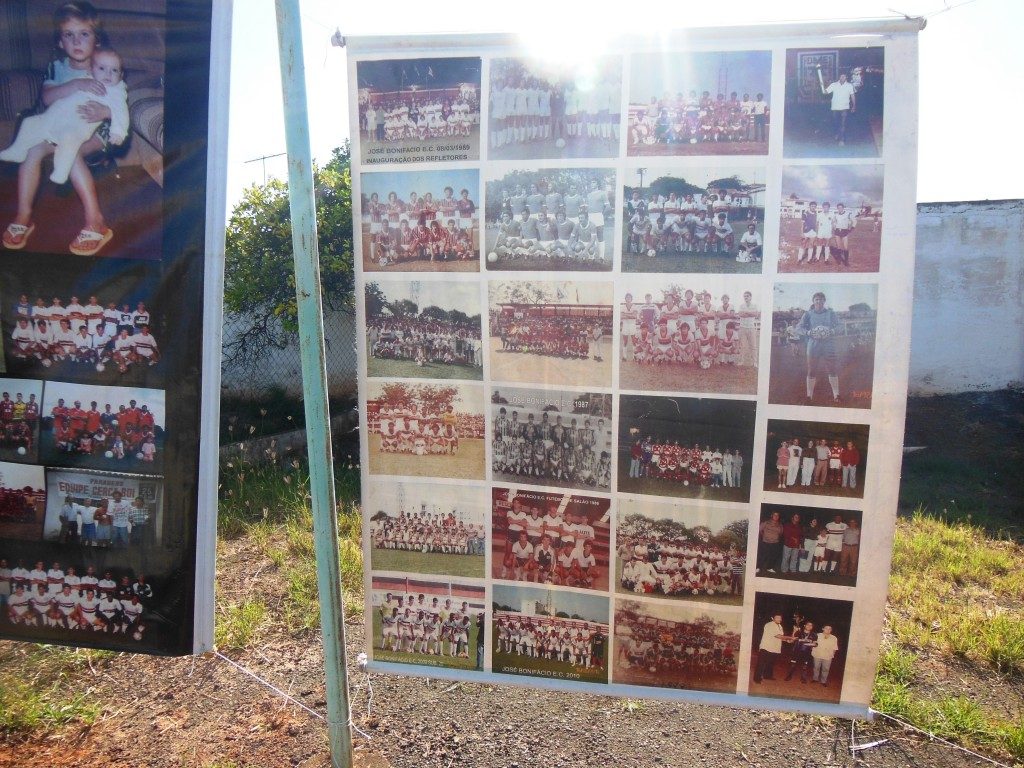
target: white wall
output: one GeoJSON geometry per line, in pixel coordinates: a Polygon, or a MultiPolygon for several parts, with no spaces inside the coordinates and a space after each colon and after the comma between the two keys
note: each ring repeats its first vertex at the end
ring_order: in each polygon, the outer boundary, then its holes
{"type": "Polygon", "coordinates": [[[1024,384],[1024,200],[918,204],[915,288],[910,376],[910,394],[932,394],[999,389],[1024,384]]]}

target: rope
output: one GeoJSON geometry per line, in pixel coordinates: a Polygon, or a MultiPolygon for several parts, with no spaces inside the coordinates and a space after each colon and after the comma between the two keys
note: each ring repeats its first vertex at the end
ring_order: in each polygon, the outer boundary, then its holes
{"type": "Polygon", "coordinates": [[[880,716],[911,730],[926,736],[931,740],[936,741],[946,746],[970,755],[1000,768],[1013,768],[1009,765],[998,761],[962,746],[947,740],[901,719],[873,709],[868,710],[874,715],[880,716]]]}

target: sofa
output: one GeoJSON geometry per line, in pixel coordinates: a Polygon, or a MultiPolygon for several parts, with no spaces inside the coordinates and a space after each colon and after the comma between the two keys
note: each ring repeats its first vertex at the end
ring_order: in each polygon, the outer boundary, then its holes
{"type": "MultiPolygon", "coordinates": [[[[159,186],[163,186],[164,80],[165,41],[164,0],[100,0],[94,4],[101,17],[111,44],[123,58],[127,86],[131,132],[123,145],[111,152],[117,166],[141,166],[159,186]]],[[[19,113],[37,105],[44,73],[51,59],[53,48],[52,12],[60,3],[41,0],[0,0],[0,148],[9,145],[15,134],[19,113]]]]}

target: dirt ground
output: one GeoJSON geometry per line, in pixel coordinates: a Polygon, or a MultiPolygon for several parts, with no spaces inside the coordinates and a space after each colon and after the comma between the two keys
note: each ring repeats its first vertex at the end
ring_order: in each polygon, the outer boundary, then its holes
{"type": "MultiPolygon", "coordinates": [[[[532,765],[547,768],[660,768],[701,766],[767,768],[949,768],[990,765],[882,720],[855,723],[802,715],[589,695],[574,696],[511,686],[479,685],[375,674],[368,678],[354,666],[363,645],[363,622],[356,617],[347,625],[353,722],[371,738],[356,737],[356,766],[380,768],[525,768],[532,765]],[[848,744],[881,743],[850,756],[848,744]]],[[[104,707],[95,725],[39,734],[29,740],[0,740],[0,768],[212,768],[216,766],[328,768],[326,723],[283,699],[216,656],[167,660],[122,654],[94,662],[79,682],[80,690],[104,707]]],[[[1024,435],[1024,394],[1010,392],[912,400],[909,409],[907,444],[930,446],[906,457],[902,505],[911,510],[920,502],[961,515],[980,494],[991,524],[1007,530],[1003,521],[1019,523],[1024,435]],[[990,460],[958,475],[942,469],[987,456],[990,460]]],[[[296,637],[274,627],[264,630],[247,651],[226,654],[319,713],[326,712],[320,639],[312,633],[296,637]]],[[[287,599],[283,580],[251,540],[222,541],[218,572],[218,600],[235,602],[257,591],[276,612],[287,599]]],[[[973,690],[1012,713],[1024,705],[1019,682],[1003,680],[970,664],[924,655],[922,685],[942,692],[973,690]]],[[[16,664],[24,646],[0,642],[0,659],[16,664]]]]}

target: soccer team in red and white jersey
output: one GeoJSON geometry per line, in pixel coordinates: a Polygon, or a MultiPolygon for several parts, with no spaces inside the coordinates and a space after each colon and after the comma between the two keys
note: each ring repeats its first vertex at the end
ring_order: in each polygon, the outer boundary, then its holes
{"type": "Polygon", "coordinates": [[[95,366],[97,371],[103,371],[108,364],[115,363],[120,373],[126,373],[131,365],[156,365],[160,359],[159,346],[151,331],[152,321],[151,310],[140,300],[133,309],[127,303],[109,302],[104,307],[96,295],[90,295],[86,304],[81,303],[78,296],[72,296],[66,305],[61,297],[54,297],[49,305],[41,296],[32,304],[24,293],[14,309],[15,327],[11,335],[11,355],[17,360],[36,361],[45,368],[66,362],[77,365],[95,366]]]}
{"type": "Polygon", "coordinates": [[[715,98],[707,89],[699,94],[695,89],[685,94],[681,90],[673,97],[667,95],[663,98],[652,97],[647,105],[630,106],[628,139],[632,145],[708,144],[746,142],[767,142],[770,110],[763,93],[756,93],[733,91],[729,95],[719,92],[715,98]]]}
{"type": "Polygon", "coordinates": [[[629,474],[630,478],[647,478],[660,481],[715,488],[741,488],[745,482],[743,468],[747,460],[738,449],[727,448],[723,451],[717,446],[694,444],[689,448],[678,439],[647,436],[641,439],[637,431],[630,447],[631,460],[629,474]]]}
{"type": "Polygon", "coordinates": [[[733,578],[734,566],[745,561],[743,555],[734,548],[727,548],[691,540],[648,535],[644,536],[625,536],[619,541],[618,555],[623,564],[620,577],[620,587],[635,593],[672,596],[681,595],[742,595],[742,569],[737,580],[733,578]]]}
{"type": "Polygon", "coordinates": [[[479,106],[473,90],[445,89],[443,94],[418,97],[412,92],[403,95],[371,93],[368,100],[360,105],[360,117],[363,124],[364,141],[392,143],[443,138],[469,137],[475,122],[478,118],[479,106]]]}
{"type": "Polygon", "coordinates": [[[602,340],[611,330],[606,321],[600,319],[562,318],[552,319],[532,317],[522,318],[491,312],[490,335],[500,337],[502,352],[516,352],[569,359],[586,360],[592,358],[599,363],[603,360],[602,340]]]}
{"type": "Polygon", "coordinates": [[[383,202],[376,191],[364,197],[361,207],[364,230],[369,236],[370,260],[382,266],[412,261],[444,262],[453,261],[466,261],[478,258],[474,240],[478,219],[477,207],[468,188],[462,188],[456,198],[453,186],[446,186],[436,198],[433,192],[411,192],[407,200],[403,200],[392,190],[383,202]]]}
{"type": "Polygon", "coordinates": [[[449,405],[441,412],[429,412],[423,407],[414,405],[409,407],[382,407],[378,414],[378,431],[381,437],[379,452],[406,454],[420,456],[457,454],[459,449],[460,427],[460,415],[455,412],[453,406],[449,405]]]}
{"type": "Polygon", "coordinates": [[[753,366],[757,364],[756,334],[760,321],[760,309],[753,303],[751,291],[744,292],[741,303],[734,303],[729,295],[724,294],[716,301],[708,290],[686,290],[681,294],[675,290],[664,291],[662,301],[656,302],[650,293],[645,294],[643,303],[635,302],[632,293],[627,293],[620,310],[621,348],[622,360],[647,365],[693,365],[702,369],[709,369],[713,366],[753,366]]]}
{"type": "Polygon", "coordinates": [[[25,561],[11,561],[0,556],[0,622],[29,627],[76,631],[94,631],[129,636],[138,641],[142,640],[146,628],[144,614],[153,599],[153,589],[144,576],[117,575],[109,569],[100,576],[92,564],[82,569],[54,561],[48,569],[43,561],[37,561],[30,570],[25,561]]]}
{"type": "Polygon", "coordinates": [[[500,614],[496,613],[494,647],[495,653],[549,661],[564,664],[574,669],[603,669],[605,665],[605,655],[607,626],[585,621],[542,616],[524,617],[510,613],[500,614]]]}
{"type": "Polygon", "coordinates": [[[96,401],[91,401],[89,409],[83,409],[81,401],[77,400],[69,407],[61,397],[48,415],[55,447],[60,452],[73,455],[100,456],[110,460],[136,459],[146,462],[154,462],[157,452],[157,430],[164,426],[155,423],[155,415],[146,404],[139,405],[135,399],[130,400],[128,405],[121,404],[115,411],[109,402],[100,410],[96,401]]]}
{"type": "Polygon", "coordinates": [[[644,194],[634,189],[625,203],[626,229],[626,252],[651,258],[660,255],[735,253],[737,261],[748,262],[761,260],[761,236],[756,230],[762,211],[751,205],[749,199],[742,191],[723,188],[709,188],[706,192],[698,194],[670,192],[667,196],[654,191],[644,194]]]}
{"type": "Polygon", "coordinates": [[[429,363],[466,366],[477,368],[482,368],[482,354],[481,331],[479,322],[459,322],[421,315],[398,318],[394,317],[368,316],[366,321],[369,353],[373,358],[414,361],[420,366],[429,363]]]}
{"type": "Polygon", "coordinates": [[[502,525],[496,520],[495,536],[504,538],[504,550],[500,571],[501,579],[587,588],[593,587],[601,572],[596,551],[596,531],[586,514],[560,511],[559,503],[528,502],[515,497],[502,525]],[[541,516],[541,506],[546,506],[546,512],[541,516]]]}
{"type": "Polygon", "coordinates": [[[379,649],[412,654],[469,658],[469,647],[471,632],[478,627],[477,618],[482,611],[471,606],[465,601],[434,597],[428,599],[423,592],[416,595],[387,592],[378,610],[381,622],[381,636],[378,643],[379,649]]]}

